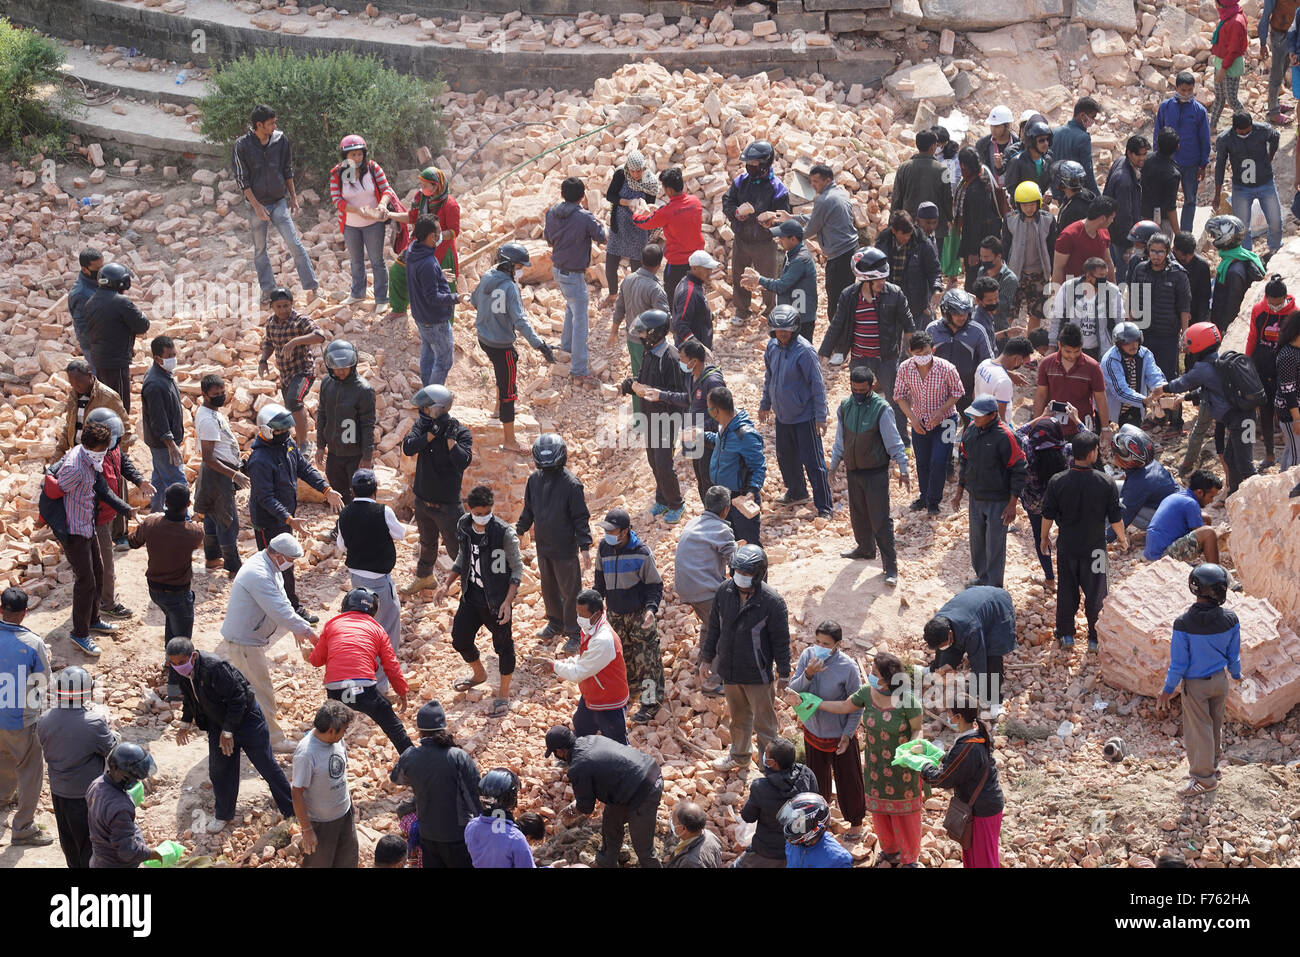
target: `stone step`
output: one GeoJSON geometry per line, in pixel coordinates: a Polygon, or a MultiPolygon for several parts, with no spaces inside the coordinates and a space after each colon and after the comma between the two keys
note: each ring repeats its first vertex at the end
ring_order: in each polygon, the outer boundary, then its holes
{"type": "Polygon", "coordinates": [[[182,106],[195,103],[207,93],[207,84],[201,79],[188,79],[180,86],[175,82],[181,66],[176,66],[167,72],[143,72],[128,68],[102,65],[99,61],[101,54],[98,50],[66,45],[63,71],[79,78],[92,88],[103,90],[117,90],[119,95],[142,101],[166,102],[182,106]]]}
{"type": "Polygon", "coordinates": [[[184,118],[162,112],[156,104],[126,99],[120,97],[107,104],[86,107],[82,113],[67,119],[68,126],[82,136],[83,142],[113,143],[170,156],[193,158],[203,161],[224,161],[229,151],[228,145],[209,143],[188,125],[184,118]]]}

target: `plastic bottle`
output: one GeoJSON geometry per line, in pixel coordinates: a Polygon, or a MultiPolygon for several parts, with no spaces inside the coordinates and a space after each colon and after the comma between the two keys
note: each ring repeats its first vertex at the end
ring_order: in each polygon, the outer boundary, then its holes
{"type": "Polygon", "coordinates": [[[182,71],[177,74],[175,81],[176,85],[181,85],[186,82],[187,78],[185,71],[182,71]]]}

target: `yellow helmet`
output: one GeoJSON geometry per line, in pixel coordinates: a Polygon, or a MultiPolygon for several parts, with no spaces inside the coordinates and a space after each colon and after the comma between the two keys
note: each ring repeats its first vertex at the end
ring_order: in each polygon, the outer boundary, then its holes
{"type": "Polygon", "coordinates": [[[1015,188],[1014,195],[1014,201],[1018,204],[1022,203],[1037,202],[1041,203],[1043,198],[1041,191],[1037,184],[1032,181],[1026,181],[1021,183],[1015,188]]]}

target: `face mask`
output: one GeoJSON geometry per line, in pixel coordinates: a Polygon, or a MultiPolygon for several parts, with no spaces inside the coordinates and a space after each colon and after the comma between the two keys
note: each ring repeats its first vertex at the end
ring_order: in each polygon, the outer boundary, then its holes
{"type": "Polygon", "coordinates": [[[178,674],[189,677],[194,669],[194,661],[190,660],[182,664],[176,665],[172,665],[172,667],[178,674]]]}
{"type": "Polygon", "coordinates": [[[173,372],[177,367],[178,359],[174,357],[165,358],[162,363],[164,369],[169,372],[173,372]]]}
{"type": "Polygon", "coordinates": [[[833,652],[833,649],[820,646],[813,646],[812,651],[814,657],[821,661],[827,660],[833,652]]]}
{"type": "Polygon", "coordinates": [[[208,397],[209,406],[212,408],[219,408],[225,404],[226,400],[226,395],[223,393],[219,395],[208,397]]]}
{"type": "Polygon", "coordinates": [[[619,535],[615,534],[607,534],[604,535],[604,539],[606,543],[612,546],[617,546],[619,543],[619,535]]]}
{"type": "Polygon", "coordinates": [[[925,368],[931,365],[933,357],[928,355],[926,356],[920,356],[914,357],[917,365],[922,368],[925,368]]]}
{"type": "Polygon", "coordinates": [[[88,274],[88,278],[93,282],[97,282],[99,270],[91,270],[88,274]]]}
{"type": "Polygon", "coordinates": [[[1187,103],[1191,101],[1193,97],[1193,93],[1184,94],[1180,92],[1176,94],[1177,98],[1180,103],[1187,103]]]}
{"type": "Polygon", "coordinates": [[[752,575],[746,575],[738,573],[733,573],[733,580],[738,588],[743,589],[748,589],[752,587],[753,579],[752,575]]]}
{"type": "Polygon", "coordinates": [[[87,450],[85,454],[96,471],[102,471],[103,463],[108,450],[96,452],[87,450]]]}
{"type": "Polygon", "coordinates": [[[871,689],[879,692],[881,690],[879,680],[876,675],[872,674],[868,676],[868,683],[871,689]]]}
{"type": "Polygon", "coordinates": [[[684,362],[679,361],[679,367],[684,373],[691,374],[692,370],[691,367],[684,362]]]}
{"type": "Polygon", "coordinates": [[[589,634],[591,631],[593,619],[581,616],[577,616],[576,619],[579,626],[582,631],[589,634]]]}
{"type": "Polygon", "coordinates": [[[868,400],[870,393],[865,393],[853,392],[852,397],[853,401],[858,404],[863,404],[868,400]]]}
{"type": "Polygon", "coordinates": [[[487,525],[492,516],[492,511],[484,515],[472,514],[471,516],[474,523],[475,524],[481,527],[487,525]]]}
{"type": "Polygon", "coordinates": [[[273,434],[270,440],[271,444],[282,445],[287,443],[289,435],[287,431],[283,432],[277,432],[273,434]]]}

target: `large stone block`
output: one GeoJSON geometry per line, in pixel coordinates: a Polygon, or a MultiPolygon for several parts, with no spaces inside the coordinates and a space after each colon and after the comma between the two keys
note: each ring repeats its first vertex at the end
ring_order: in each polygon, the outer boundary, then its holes
{"type": "Polygon", "coordinates": [[[921,0],[924,27],[931,30],[952,29],[957,31],[989,29],[1020,23],[1043,20],[1064,15],[1064,0],[921,0]]]}
{"type": "Polygon", "coordinates": [[[1292,468],[1285,473],[1260,476],[1247,480],[1226,503],[1231,530],[1229,545],[1238,575],[1247,593],[1264,596],[1278,609],[1293,628],[1300,628],[1300,590],[1296,586],[1296,570],[1300,568],[1300,521],[1292,517],[1292,506],[1300,501],[1287,496],[1300,478],[1300,468],[1292,468]]]}
{"type": "Polygon", "coordinates": [[[1129,34],[1137,32],[1137,16],[1133,0],[1074,0],[1074,19],[1091,28],[1104,28],[1113,29],[1129,34]]]}
{"type": "Polygon", "coordinates": [[[887,89],[899,96],[904,102],[915,102],[926,100],[936,107],[949,106],[955,102],[955,94],[947,78],[937,63],[925,62],[896,71],[885,78],[884,82],[887,89]]]}
{"type": "Polygon", "coordinates": [[[1041,28],[1033,24],[1019,24],[994,31],[970,33],[966,39],[985,56],[1001,56],[1014,57],[1025,51],[1032,51],[1041,34],[1041,28]]]}

